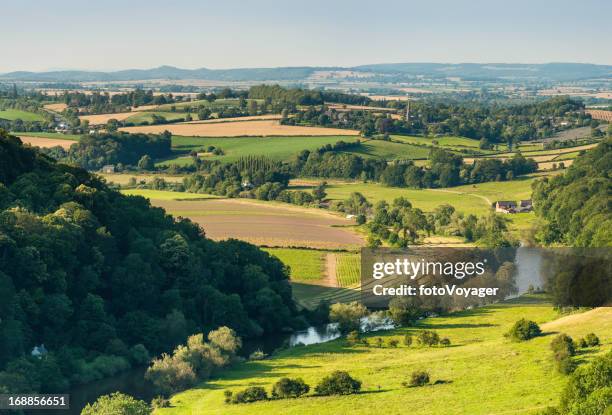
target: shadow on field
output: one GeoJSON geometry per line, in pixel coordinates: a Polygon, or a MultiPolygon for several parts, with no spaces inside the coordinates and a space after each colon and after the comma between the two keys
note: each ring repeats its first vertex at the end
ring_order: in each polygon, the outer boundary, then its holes
{"type": "Polygon", "coordinates": [[[494,327],[499,326],[498,324],[484,323],[456,323],[434,324],[430,324],[424,323],[426,324],[420,324],[417,326],[415,326],[415,329],[448,329],[481,328],[494,327]]]}

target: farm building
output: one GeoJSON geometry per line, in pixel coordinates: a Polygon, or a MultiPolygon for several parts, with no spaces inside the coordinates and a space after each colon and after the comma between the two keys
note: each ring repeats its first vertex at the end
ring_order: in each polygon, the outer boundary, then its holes
{"type": "Polygon", "coordinates": [[[533,210],[533,205],[531,200],[521,200],[518,207],[518,212],[529,212],[533,210]]]}
{"type": "Polygon", "coordinates": [[[115,173],[115,166],[113,165],[104,165],[101,170],[104,173],[115,173]]]}
{"type": "Polygon", "coordinates": [[[497,201],[495,205],[495,211],[498,213],[503,213],[507,214],[512,213],[516,213],[517,209],[517,203],[513,201],[497,201]]]}

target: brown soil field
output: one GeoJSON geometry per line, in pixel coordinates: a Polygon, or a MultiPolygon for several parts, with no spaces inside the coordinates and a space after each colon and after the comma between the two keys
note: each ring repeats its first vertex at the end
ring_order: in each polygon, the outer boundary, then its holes
{"type": "Polygon", "coordinates": [[[60,112],[64,111],[67,107],[67,104],[63,103],[55,103],[53,104],[47,104],[43,106],[44,108],[49,110],[51,111],[60,112]]]}
{"type": "Polygon", "coordinates": [[[212,199],[193,201],[173,201],[151,200],[154,205],[162,207],[175,216],[187,217],[202,226],[209,237],[216,240],[235,238],[258,245],[288,247],[307,247],[332,249],[361,247],[364,243],[364,239],[349,228],[342,227],[353,225],[353,221],[327,212],[279,203],[262,202],[240,199],[212,199]]]}
{"type": "Polygon", "coordinates": [[[572,165],[574,161],[573,159],[568,159],[570,160],[551,161],[541,162],[538,163],[538,170],[542,171],[549,170],[553,169],[553,165],[556,164],[557,166],[561,163],[564,163],[565,168],[566,168],[572,165]]]}
{"type": "Polygon", "coordinates": [[[40,137],[24,136],[18,136],[24,144],[29,144],[36,147],[47,148],[59,146],[65,149],[69,149],[71,145],[77,143],[77,141],[71,140],[57,139],[40,137]]]}
{"type": "Polygon", "coordinates": [[[134,133],[154,133],[159,134],[166,130],[170,131],[174,135],[208,137],[230,137],[253,136],[311,136],[342,135],[351,136],[360,134],[355,130],[338,129],[332,128],[295,126],[281,125],[278,121],[272,120],[264,120],[260,121],[223,122],[209,123],[182,123],[158,125],[129,127],[122,128],[119,130],[134,133]]]}

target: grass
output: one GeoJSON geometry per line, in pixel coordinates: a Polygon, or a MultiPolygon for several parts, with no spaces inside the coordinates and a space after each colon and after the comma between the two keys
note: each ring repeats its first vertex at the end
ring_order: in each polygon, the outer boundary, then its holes
{"type": "Polygon", "coordinates": [[[19,136],[26,136],[46,138],[61,139],[76,141],[79,141],[81,136],[77,134],[67,134],[51,132],[11,132],[11,134],[19,136]]]}
{"type": "Polygon", "coordinates": [[[293,295],[294,299],[299,306],[304,308],[313,309],[317,307],[322,300],[330,303],[358,301],[360,297],[360,291],[352,288],[344,288],[330,287],[319,285],[293,282],[292,287],[293,295]]]}
{"type": "Polygon", "coordinates": [[[163,111],[170,111],[173,106],[178,109],[187,107],[191,107],[196,108],[202,106],[211,109],[229,107],[233,106],[237,107],[239,104],[239,99],[235,98],[228,99],[218,99],[212,102],[205,100],[198,100],[181,102],[177,103],[160,105],[156,110],[163,111]]]}
{"type": "MultiPolygon", "coordinates": [[[[183,120],[187,117],[188,113],[178,112],[174,112],[154,111],[150,112],[146,111],[140,112],[135,112],[133,116],[128,117],[124,122],[131,122],[137,124],[145,122],[145,121],[151,123],[153,120],[153,115],[163,116],[168,122],[172,122],[180,120],[183,120]]],[[[197,114],[191,114],[193,119],[197,119],[197,114]]]]}
{"type": "Polygon", "coordinates": [[[382,158],[387,160],[402,159],[425,159],[429,156],[430,148],[404,143],[380,140],[370,140],[363,143],[359,149],[355,149],[341,152],[359,155],[368,158],[382,158]]]}
{"type": "Polygon", "coordinates": [[[290,280],[293,282],[315,282],[320,281],[324,272],[326,251],[302,249],[284,248],[262,248],[267,252],[276,257],[286,265],[290,267],[290,280]]]}
{"type": "Polygon", "coordinates": [[[217,198],[217,196],[205,194],[190,193],[184,192],[177,192],[160,190],[138,189],[125,189],[120,192],[126,195],[141,196],[149,199],[162,200],[176,200],[199,199],[204,199],[217,198]]]}
{"type": "Polygon", "coordinates": [[[360,255],[356,253],[342,253],[336,255],[336,277],[340,287],[353,287],[359,284],[361,268],[360,255]]]}
{"type": "Polygon", "coordinates": [[[44,121],[44,117],[39,114],[31,112],[14,109],[8,109],[4,110],[0,110],[0,119],[11,120],[21,119],[23,121],[44,121]]]}
{"type": "Polygon", "coordinates": [[[223,150],[224,154],[219,156],[206,156],[206,159],[216,159],[231,162],[245,156],[264,156],[276,160],[288,160],[302,150],[314,150],[327,144],[334,144],[341,140],[355,140],[351,137],[334,136],[306,137],[225,137],[217,138],[172,136],[172,148],[180,153],[175,158],[159,162],[156,164],[169,164],[186,165],[192,163],[191,157],[184,154],[192,150],[201,151],[212,145],[223,150]]]}
{"type": "Polygon", "coordinates": [[[612,317],[610,309],[598,309],[562,318],[550,323],[550,330],[545,323],[560,318],[559,314],[540,296],[528,296],[515,300],[440,317],[422,320],[414,327],[368,335],[371,345],[373,336],[399,340],[400,347],[349,346],[343,339],[316,345],[287,349],[266,360],[240,363],[220,373],[218,377],[171,397],[171,408],[157,409],[155,415],[207,414],[252,415],[279,413],[295,415],[360,414],[384,413],[389,414],[409,413],[414,415],[493,414],[532,414],[546,407],[555,405],[567,377],[556,372],[549,346],[554,332],[564,332],[577,339],[593,331],[601,338],[603,346],[582,351],[576,359],[583,364],[598,354],[610,349],[612,338],[612,317]],[[345,370],[362,382],[362,392],[356,395],[325,397],[308,396],[297,399],[274,400],[249,404],[224,405],[223,390],[237,391],[250,386],[262,386],[268,390],[281,377],[299,377],[313,387],[326,375],[335,370],[345,370]],[[502,336],[516,321],[523,317],[541,324],[545,335],[526,342],[512,343],[502,336]],[[453,344],[449,347],[434,347],[404,346],[401,341],[405,334],[413,334],[423,329],[435,330],[442,337],[448,337],[453,344]],[[445,383],[417,388],[406,388],[401,385],[414,370],[428,370],[432,381],[441,380],[445,383]]]}

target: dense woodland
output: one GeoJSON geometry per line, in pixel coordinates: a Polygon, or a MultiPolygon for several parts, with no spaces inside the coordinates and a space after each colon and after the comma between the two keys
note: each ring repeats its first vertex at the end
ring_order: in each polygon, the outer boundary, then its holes
{"type": "Polygon", "coordinates": [[[534,186],[533,199],[536,213],[546,220],[546,225],[542,227],[537,236],[539,241],[547,245],[560,245],[582,247],[612,247],[612,139],[608,138],[596,147],[578,158],[567,170],[564,174],[538,181],[534,186]]]}
{"type": "Polygon", "coordinates": [[[24,392],[32,391],[55,392],[66,389],[70,383],[87,382],[148,361],[149,356],[170,350],[192,333],[209,331],[223,325],[230,327],[242,336],[257,336],[303,325],[304,321],[296,316],[286,269],[281,262],[250,244],[234,240],[214,242],[206,238],[202,229],[185,219],[176,221],[159,208],[153,208],[145,198],[121,195],[81,168],[60,164],[30,148],[23,147],[18,139],[0,131],[0,299],[0,382],[5,391],[24,392]],[[42,343],[49,352],[41,358],[29,357],[33,347],[42,343]]]}

